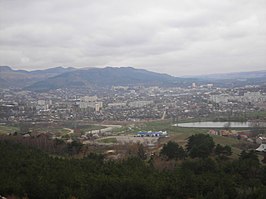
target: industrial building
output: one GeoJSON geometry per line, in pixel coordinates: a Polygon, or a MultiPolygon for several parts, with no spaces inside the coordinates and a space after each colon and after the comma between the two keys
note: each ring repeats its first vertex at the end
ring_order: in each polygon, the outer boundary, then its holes
{"type": "Polygon", "coordinates": [[[168,135],[166,131],[162,131],[156,132],[149,131],[147,132],[140,132],[136,133],[136,137],[166,137],[168,135]]]}

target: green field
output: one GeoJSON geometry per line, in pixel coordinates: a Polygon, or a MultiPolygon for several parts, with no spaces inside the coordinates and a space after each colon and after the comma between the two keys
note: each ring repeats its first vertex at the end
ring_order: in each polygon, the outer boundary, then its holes
{"type": "Polygon", "coordinates": [[[34,132],[43,133],[48,132],[52,133],[58,136],[64,135],[70,132],[69,131],[69,130],[66,129],[61,127],[55,126],[48,126],[46,127],[35,127],[29,128],[34,132]]]}
{"type": "Polygon", "coordinates": [[[252,118],[256,118],[261,119],[262,118],[266,118],[266,111],[259,111],[255,112],[249,112],[247,113],[247,117],[252,118]]]}
{"type": "Polygon", "coordinates": [[[237,144],[242,142],[244,142],[233,138],[220,136],[216,135],[211,136],[213,137],[215,143],[218,144],[223,145],[227,145],[231,147],[232,149],[232,157],[234,158],[238,158],[238,157],[242,150],[234,146],[237,144]]]}
{"type": "Polygon", "coordinates": [[[106,128],[105,126],[97,125],[85,125],[83,126],[79,126],[76,128],[80,129],[81,133],[83,133],[94,130],[98,130],[106,128]]]}
{"type": "Polygon", "coordinates": [[[144,123],[142,123],[136,126],[142,131],[167,131],[169,135],[176,134],[188,134],[205,133],[209,130],[208,129],[200,128],[185,128],[173,126],[173,125],[170,120],[159,120],[161,121],[156,121],[144,123]]]}
{"type": "Polygon", "coordinates": [[[11,133],[17,131],[18,133],[19,129],[18,127],[4,125],[0,125],[0,134],[6,134],[11,133]]]}
{"type": "Polygon", "coordinates": [[[98,140],[98,142],[103,143],[117,143],[117,139],[115,138],[104,138],[106,139],[102,139],[98,140]]]}

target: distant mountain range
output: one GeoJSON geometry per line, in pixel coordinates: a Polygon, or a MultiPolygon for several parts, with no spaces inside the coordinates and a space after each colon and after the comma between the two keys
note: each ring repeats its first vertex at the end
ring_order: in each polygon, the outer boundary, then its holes
{"type": "Polygon", "coordinates": [[[97,87],[123,86],[136,85],[151,86],[155,85],[162,86],[168,86],[177,84],[180,85],[191,84],[190,78],[183,79],[175,77],[165,74],[156,73],[141,69],[137,69],[130,67],[117,67],[95,68],[80,69],[59,67],[42,70],[29,71],[23,70],[14,70],[8,66],[0,66],[0,87],[5,88],[24,88],[29,90],[42,91],[46,91],[52,89],[64,88],[97,87]]]}
{"type": "Polygon", "coordinates": [[[24,70],[14,70],[10,67],[6,66],[0,66],[0,88],[22,88],[35,91],[44,91],[61,88],[82,88],[91,87],[95,88],[99,87],[103,87],[107,88],[113,86],[176,86],[185,87],[190,85],[194,82],[199,84],[204,83],[213,83],[220,86],[228,87],[239,86],[249,84],[266,84],[266,71],[245,72],[241,73],[217,74],[207,75],[190,78],[185,78],[175,77],[170,75],[153,72],[141,69],[137,69],[130,67],[117,67],[95,68],[80,69],[72,68],[57,67],[43,70],[28,71],[24,70]]]}
{"type": "Polygon", "coordinates": [[[47,79],[42,81],[37,82],[26,88],[33,90],[45,90],[61,88],[90,87],[100,87],[123,86],[162,86],[185,85],[190,85],[192,80],[193,79],[188,78],[184,78],[186,79],[170,76],[171,75],[156,73],[141,69],[137,69],[130,67],[108,67],[104,68],[97,68],[83,69],[67,72],[47,79]]]}
{"type": "Polygon", "coordinates": [[[242,72],[225,73],[213,74],[203,75],[197,76],[193,76],[194,78],[207,79],[214,79],[218,80],[227,79],[243,79],[260,78],[266,78],[266,70],[260,70],[262,71],[258,71],[242,72]]]}
{"type": "Polygon", "coordinates": [[[266,70],[262,70],[260,71],[240,72],[229,73],[225,73],[213,74],[197,76],[193,76],[193,78],[197,78],[198,80],[210,82],[221,87],[239,87],[247,85],[266,85],[266,70]]]}
{"type": "Polygon", "coordinates": [[[67,72],[75,70],[74,68],[68,68],[58,67],[42,70],[29,71],[23,70],[13,70],[11,67],[7,66],[0,66],[0,87],[4,88],[9,87],[21,88],[29,86],[39,81],[47,79],[47,78],[56,76],[61,74],[67,72]]]}

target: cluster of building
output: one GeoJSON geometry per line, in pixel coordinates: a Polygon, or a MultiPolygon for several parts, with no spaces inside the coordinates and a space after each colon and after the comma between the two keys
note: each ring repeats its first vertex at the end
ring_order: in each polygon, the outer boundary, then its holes
{"type": "Polygon", "coordinates": [[[103,102],[102,101],[98,101],[98,100],[97,96],[83,96],[85,97],[81,97],[79,101],[78,100],[76,104],[79,105],[79,108],[84,109],[90,108],[94,109],[98,113],[103,106],[103,102]]]}
{"type": "Polygon", "coordinates": [[[245,87],[231,89],[223,88],[217,88],[211,84],[199,86],[195,84],[187,88],[181,88],[173,87],[169,88],[153,87],[143,87],[139,86],[133,87],[125,87],[121,86],[110,89],[101,89],[97,90],[89,89],[58,89],[40,93],[22,90],[13,89],[2,89],[0,93],[0,122],[4,123],[11,122],[30,122],[68,120],[82,120],[101,121],[108,120],[131,121],[172,118],[174,120],[179,120],[191,118],[206,118],[211,115],[217,117],[228,116],[228,113],[238,115],[244,112],[248,112],[266,110],[266,92],[265,87],[245,87]]]}
{"type": "Polygon", "coordinates": [[[242,95],[238,95],[234,94],[233,95],[227,94],[211,95],[210,98],[211,101],[217,103],[222,103],[237,102],[250,103],[254,103],[265,102],[266,100],[266,95],[261,94],[261,92],[247,92],[242,95]]]}
{"type": "Polygon", "coordinates": [[[223,130],[225,129],[217,130],[212,129],[207,132],[211,135],[217,135],[221,136],[234,138],[248,141],[249,142],[259,144],[266,144],[266,137],[261,134],[257,135],[254,135],[254,132],[249,130],[242,131],[232,130],[223,130]]]}

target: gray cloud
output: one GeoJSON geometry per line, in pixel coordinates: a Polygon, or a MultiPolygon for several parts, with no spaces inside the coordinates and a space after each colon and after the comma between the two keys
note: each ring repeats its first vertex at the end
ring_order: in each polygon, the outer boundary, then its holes
{"type": "Polygon", "coordinates": [[[178,76],[182,75],[237,71],[258,70],[266,68],[266,11],[266,2],[262,0],[226,0],[222,1],[202,0],[193,1],[159,0],[137,0],[133,1],[113,0],[86,1],[82,0],[29,0],[25,1],[17,0],[0,0],[0,65],[9,65],[19,69],[36,69],[57,66],[91,67],[116,66],[129,66],[167,73],[178,76]]]}

